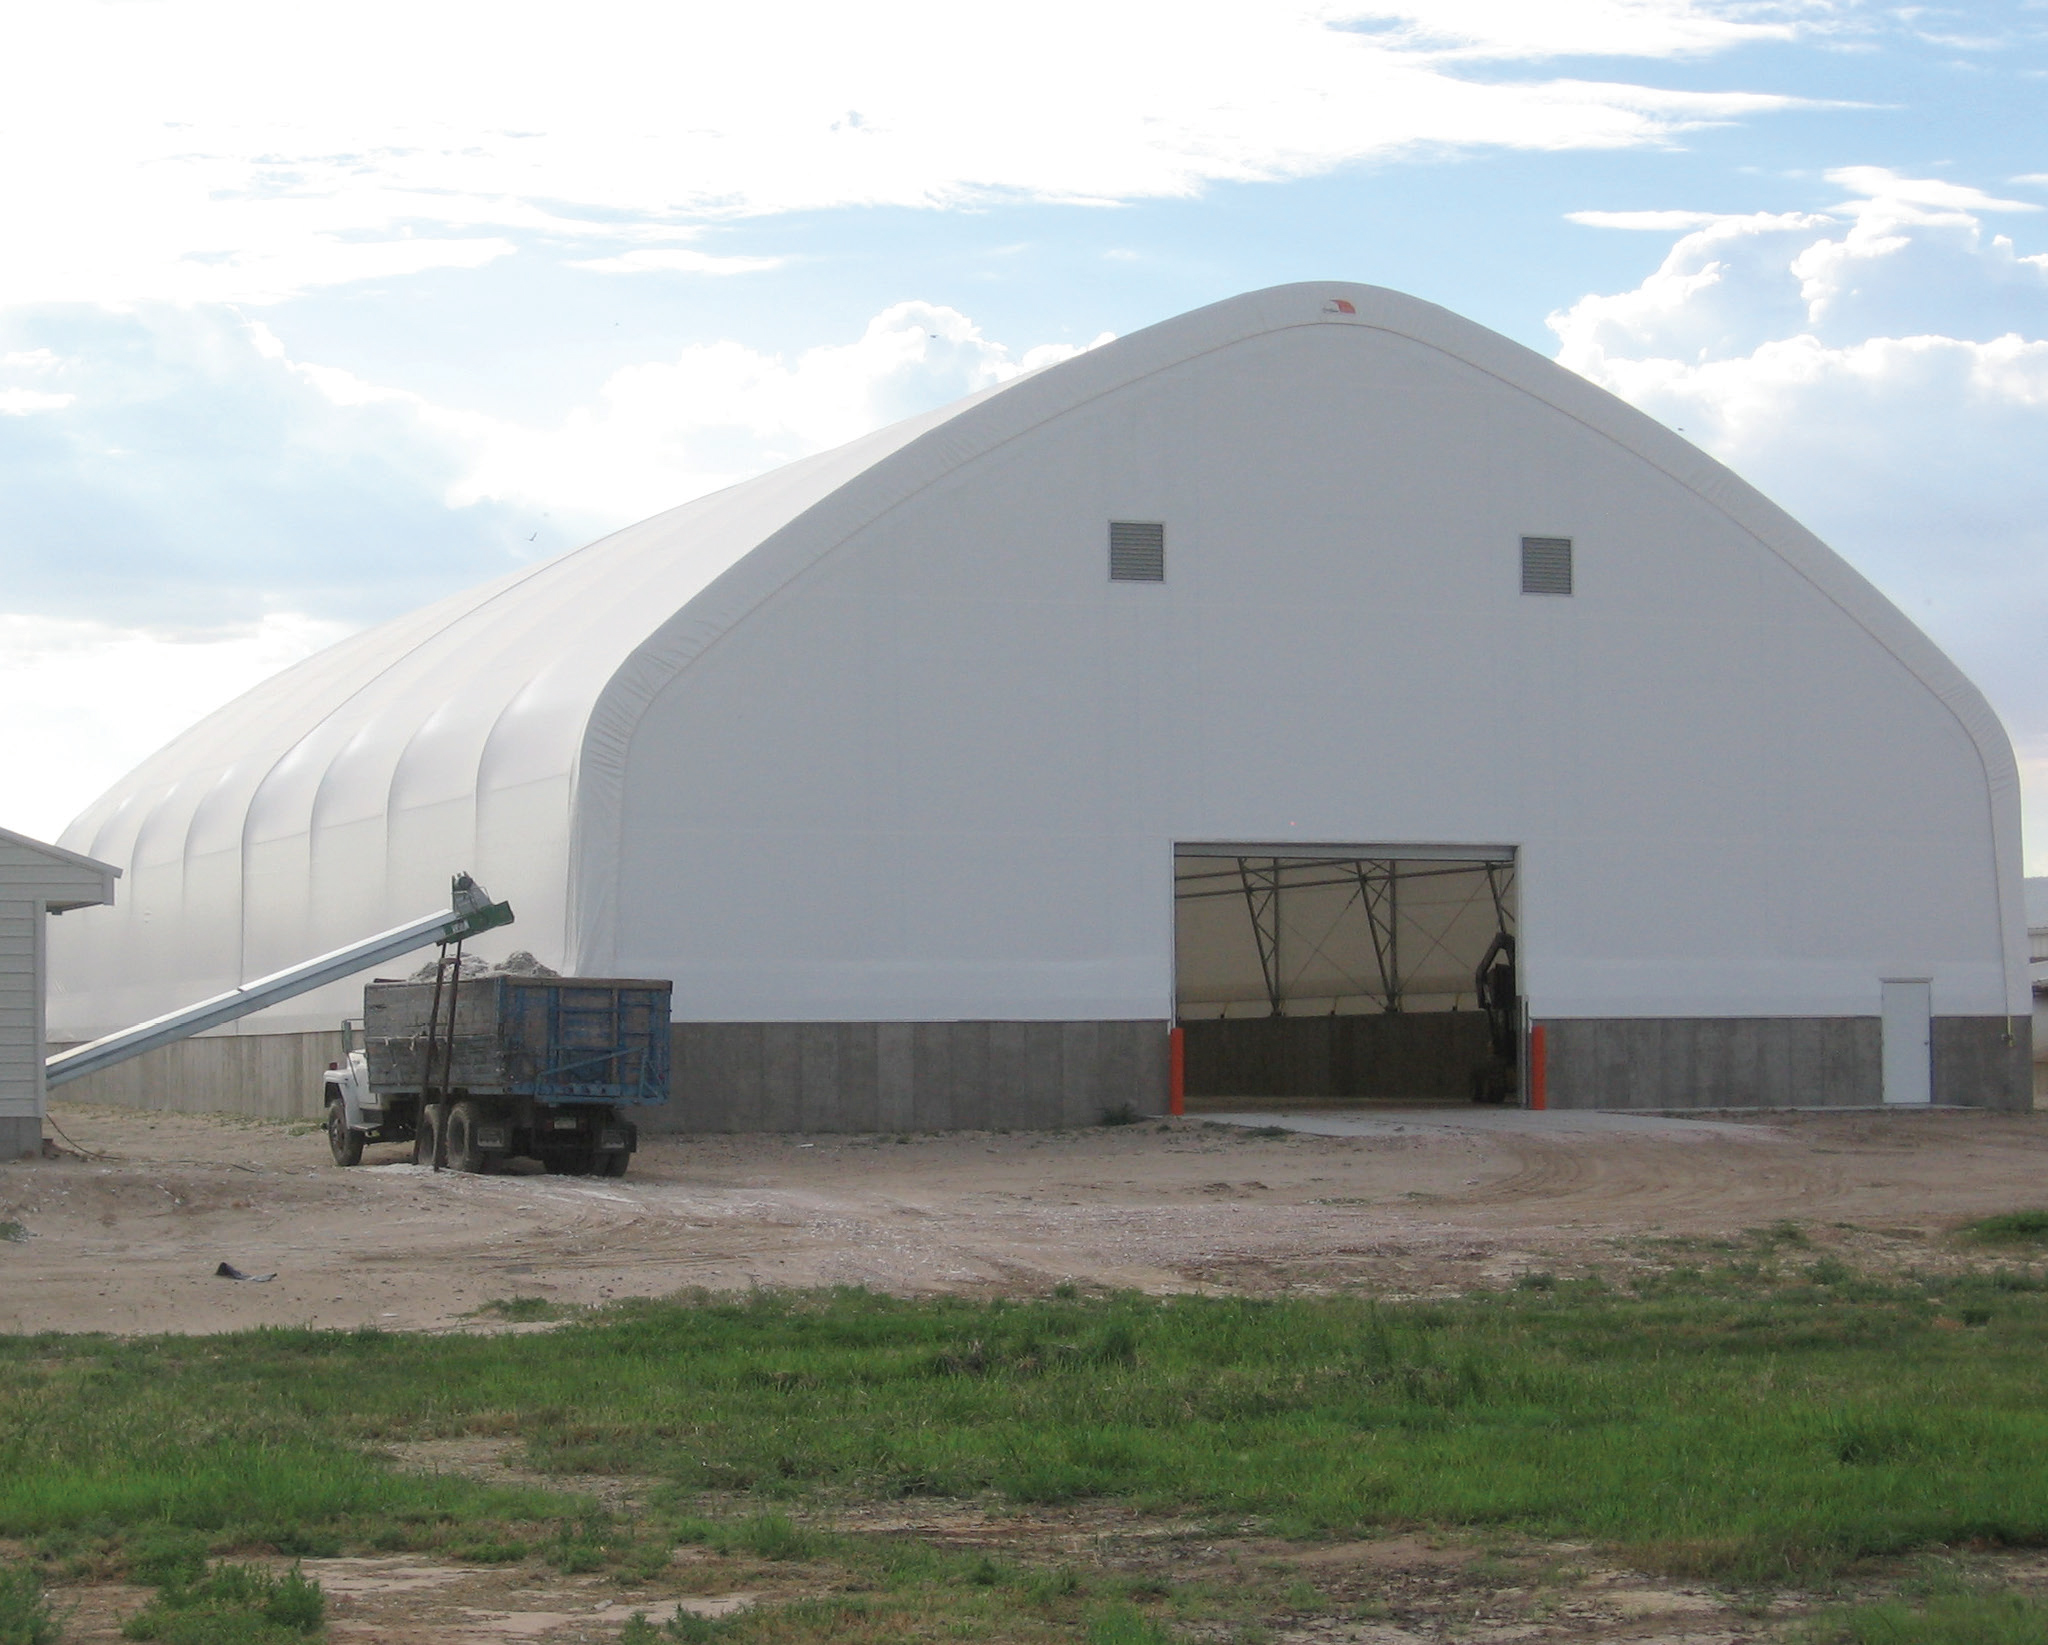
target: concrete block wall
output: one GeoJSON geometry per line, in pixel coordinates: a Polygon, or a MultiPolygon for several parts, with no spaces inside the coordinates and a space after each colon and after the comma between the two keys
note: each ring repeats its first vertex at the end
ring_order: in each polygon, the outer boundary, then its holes
{"type": "MultiPolygon", "coordinates": [[[[1878,1107],[1883,1101],[1881,1020],[1877,1017],[1791,1018],[1566,1019],[1546,1021],[1547,1096],[1551,1107],[1621,1110],[1878,1107]]],[[[1932,1094],[1935,1104],[2022,1110],[2032,1107],[2030,1026],[2024,1018],[1938,1017],[1932,1021],[1932,1094]]]]}
{"type": "Polygon", "coordinates": [[[1167,1099],[1167,1024],[1163,1021],[976,1022],[894,1023],[674,1023],[671,1103],[646,1113],[642,1129],[652,1132],[797,1131],[896,1131],[958,1129],[1031,1129],[1096,1124],[1105,1111],[1127,1103],[1140,1113],[1163,1113],[1167,1099]]]}
{"type": "MultiPolygon", "coordinates": [[[[682,1023],[672,1025],[674,1097],[639,1117],[648,1133],[724,1131],[880,1131],[1043,1128],[1094,1124],[1108,1108],[1128,1103],[1141,1114],[1162,1112],[1167,1102],[1167,1024],[1162,1022],[682,1023]]],[[[1879,1020],[1869,1019],[1577,1019],[1546,1022],[1548,1093],[1551,1106],[1629,1110],[1877,1107],[1883,1102],[1879,1020]]],[[[58,1088],[57,1099],[140,1108],[298,1120],[320,1118],[323,1070],[342,1053],[337,1030],[294,1034],[204,1036],[174,1044],[58,1088]]],[[[2033,1106],[2031,1026],[2026,1019],[1940,1017],[1933,1022],[1933,1095],[1935,1103],[2023,1111],[2033,1106]]]]}
{"type": "Polygon", "coordinates": [[[2023,1111],[2032,1109],[2032,1025],[2029,1018],[1935,1017],[1931,1022],[1933,1062],[1932,1098],[1935,1103],[2023,1111]]]}
{"type": "MultiPolygon", "coordinates": [[[[1163,1022],[803,1023],[673,1023],[672,1100],[634,1115],[645,1132],[854,1131],[1047,1128],[1097,1123],[1105,1110],[1127,1102],[1141,1113],[1163,1113],[1167,1098],[1167,1025],[1163,1022]]],[[[167,1046],[59,1088],[59,1100],[185,1112],[219,1112],[277,1119],[318,1119],[322,1112],[322,1073],[342,1052],[338,1030],[289,1034],[202,1036],[167,1046]]]]}
{"type": "Polygon", "coordinates": [[[273,1119],[319,1119],[323,1113],[323,1076],[328,1064],[342,1057],[342,1036],[338,1030],[277,1034],[203,1035],[165,1046],[62,1085],[53,1094],[54,1100],[177,1112],[226,1113],[273,1119]]]}

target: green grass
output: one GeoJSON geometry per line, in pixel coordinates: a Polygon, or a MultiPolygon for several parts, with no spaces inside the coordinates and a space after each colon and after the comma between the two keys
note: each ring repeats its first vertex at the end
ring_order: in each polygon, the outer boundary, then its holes
{"type": "MultiPolygon", "coordinates": [[[[913,1639],[976,1639],[1021,1642],[1087,1641],[1089,1645],[1181,1645],[1191,1637],[1173,1626],[1176,1619],[1199,1614],[1208,1624],[1201,1638],[1245,1638],[1217,1632],[1218,1620],[1244,1614],[1246,1594],[1231,1601],[1153,1581],[1135,1584],[1098,1573],[1087,1580],[1070,1571],[1030,1571],[992,1561],[873,1539],[825,1538],[817,1552],[831,1564],[811,1573],[834,1591],[830,1595],[763,1604],[714,1619],[683,1613],[658,1626],[637,1615],[618,1634],[620,1645],[710,1645],[898,1645],[913,1639]]],[[[1272,1597],[1266,1588],[1256,1586],[1255,1603],[1272,1597]]]]}
{"type": "Polygon", "coordinates": [[[33,1565],[0,1566],[0,1645],[52,1645],[60,1636],[60,1620],[44,1593],[42,1573],[33,1565]]]}
{"type": "MultiPolygon", "coordinates": [[[[287,1554],[333,1552],[334,1536],[360,1526],[428,1528],[467,1521],[540,1519],[562,1510],[553,1494],[402,1472],[366,1452],[358,1425],[339,1415],[353,1403],[346,1369],[352,1362],[387,1373],[397,1368],[385,1353],[406,1354],[405,1339],[354,1338],[297,1332],[258,1332],[235,1337],[114,1343],[88,1338],[0,1338],[0,1536],[135,1535],[146,1545],[185,1532],[200,1534],[195,1553],[214,1543],[269,1546],[287,1554]],[[313,1380],[294,1390],[297,1372],[316,1368],[313,1380]]],[[[400,1409],[410,1397],[387,1383],[381,1402],[400,1409]]]]}
{"type": "Polygon", "coordinates": [[[1121,1602],[1102,1607],[1087,1618],[1087,1645],[1175,1645],[1177,1635],[1127,1602],[1121,1602]]]}
{"type": "Polygon", "coordinates": [[[63,1545],[97,1537],[135,1548],[182,1533],[209,1550],[337,1551],[343,1545],[534,1550],[567,1571],[651,1559],[629,1533],[562,1496],[406,1472],[375,1455],[386,1440],[502,1436],[541,1470],[652,1475],[655,1514],[687,1518],[707,1500],[753,1503],[737,1544],[757,1559],[804,1559],[813,1545],[792,1507],[921,1495],[1053,1504],[1093,1499],[1312,1536],[1422,1526],[1599,1541],[1666,1570],[1766,1583],[1823,1577],[1864,1558],[1939,1544],[2048,1544],[2048,1411],[2041,1399],[2048,1307],[2038,1276],[2013,1272],[1889,1287],[1806,1263],[1795,1245],[1782,1269],[1769,1257],[1663,1279],[1630,1296],[1572,1279],[1444,1304],[1378,1305],[1355,1296],[1280,1300],[1071,1295],[1030,1301],[898,1300],[855,1291],[625,1306],[520,1338],[266,1331],[203,1339],[0,1338],[0,1534],[63,1545]]]}
{"type": "Polygon", "coordinates": [[[1957,1232],[1967,1238],[1984,1243],[2022,1244],[2039,1245],[2048,1242],[2048,1210],[2028,1210],[1990,1216],[1961,1226],[1957,1232]]]}
{"type": "Polygon", "coordinates": [[[301,1645],[324,1632],[325,1598],[318,1583],[305,1578],[296,1565],[280,1578],[251,1566],[222,1563],[187,1582],[182,1573],[163,1583],[157,1598],[122,1625],[124,1639],[159,1642],[163,1645],[301,1645]]]}
{"type": "Polygon", "coordinates": [[[1814,1618],[1795,1629],[1790,1637],[1798,1645],[2048,1645],[2048,1604],[2016,1594],[1980,1594],[1937,1597],[1920,1604],[1897,1601],[1839,1609],[1814,1618]]]}
{"type": "Polygon", "coordinates": [[[552,1300],[536,1296],[523,1296],[489,1301],[474,1311],[479,1315],[488,1315],[514,1323],[550,1322],[567,1317],[570,1310],[552,1300]]]}

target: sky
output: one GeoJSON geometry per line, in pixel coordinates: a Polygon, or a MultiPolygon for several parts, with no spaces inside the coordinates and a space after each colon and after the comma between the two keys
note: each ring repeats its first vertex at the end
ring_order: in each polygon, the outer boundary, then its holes
{"type": "Polygon", "coordinates": [[[211,0],[80,0],[11,13],[0,203],[0,825],[45,838],[177,730],[348,632],[755,473],[1209,301],[1293,279],[1363,280],[1434,300],[1543,352],[1679,430],[1790,510],[1881,588],[1977,680],[2012,735],[2026,791],[2028,873],[2048,873],[2048,1],[1899,6],[1851,0],[1075,0],[822,3],[248,4],[211,0]]]}

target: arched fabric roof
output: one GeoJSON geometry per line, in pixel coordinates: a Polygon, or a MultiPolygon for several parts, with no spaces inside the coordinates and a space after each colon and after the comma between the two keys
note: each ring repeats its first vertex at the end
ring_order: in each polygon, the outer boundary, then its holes
{"type": "MultiPolygon", "coordinates": [[[[128,906],[90,931],[66,931],[52,1010],[65,1032],[99,1032],[437,906],[449,871],[468,866],[520,910],[507,942],[584,973],[610,971],[618,943],[623,792],[631,742],[648,703],[727,634],[853,536],[970,462],[1103,395],[1264,334],[1320,325],[1378,329],[1420,345],[1550,407],[1659,470],[1762,544],[1900,662],[1956,719],[1978,752],[1997,861],[2017,861],[2017,776],[2008,742],[1980,693],[1916,628],[1830,550],[1739,478],[1651,419],[1540,356],[1435,306],[1379,288],[1321,282],[1278,287],[1221,302],[688,505],[346,640],[220,710],[151,758],[72,823],[65,846],[130,868],[128,906]]],[[[336,1013],[328,1003],[270,1014],[269,1027],[314,1026],[336,1013]]],[[[2019,930],[2005,932],[2008,973],[2024,976],[2019,930]]]]}
{"type": "MultiPolygon", "coordinates": [[[[576,771],[593,703],[632,651],[762,541],[872,464],[986,396],[974,396],[727,489],[343,640],[227,705],[158,751],[70,824],[62,838],[89,841],[135,869],[126,924],[171,924],[198,967],[172,969],[179,996],[223,988],[444,901],[448,873],[475,864],[498,895],[518,895],[520,926],[514,942],[571,963],[561,892],[576,771]],[[304,890],[279,896],[275,875],[301,878],[304,890]]],[[[73,1035],[99,1031],[167,1007],[153,932],[128,932],[133,959],[125,964],[109,924],[82,935],[92,970],[120,978],[89,1017],[61,1025],[73,1035]]],[[[307,1016],[283,1007],[269,1021],[307,1016]]]]}

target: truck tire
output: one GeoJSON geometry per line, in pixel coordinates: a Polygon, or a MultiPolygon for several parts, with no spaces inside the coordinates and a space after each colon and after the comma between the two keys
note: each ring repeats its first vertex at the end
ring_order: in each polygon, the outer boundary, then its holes
{"type": "Polygon", "coordinates": [[[434,1161],[436,1108],[422,1097],[415,1131],[413,1164],[431,1167],[434,1161]]]}
{"type": "Polygon", "coordinates": [[[454,1104],[448,1114],[447,1164],[450,1169],[467,1174],[480,1174],[485,1168],[485,1156],[477,1141],[477,1133],[482,1117],[478,1104],[471,1101],[462,1101],[454,1104]]]}
{"type": "Polygon", "coordinates": [[[625,1149],[602,1151],[597,1155],[597,1174],[605,1177],[616,1178],[622,1177],[626,1174],[630,1155],[625,1149]]]}
{"type": "Polygon", "coordinates": [[[363,1153],[365,1138],[363,1131],[350,1129],[347,1125],[345,1104],[338,1095],[330,1095],[326,1107],[326,1130],[334,1163],[340,1167],[352,1167],[359,1164],[363,1153]]]}

